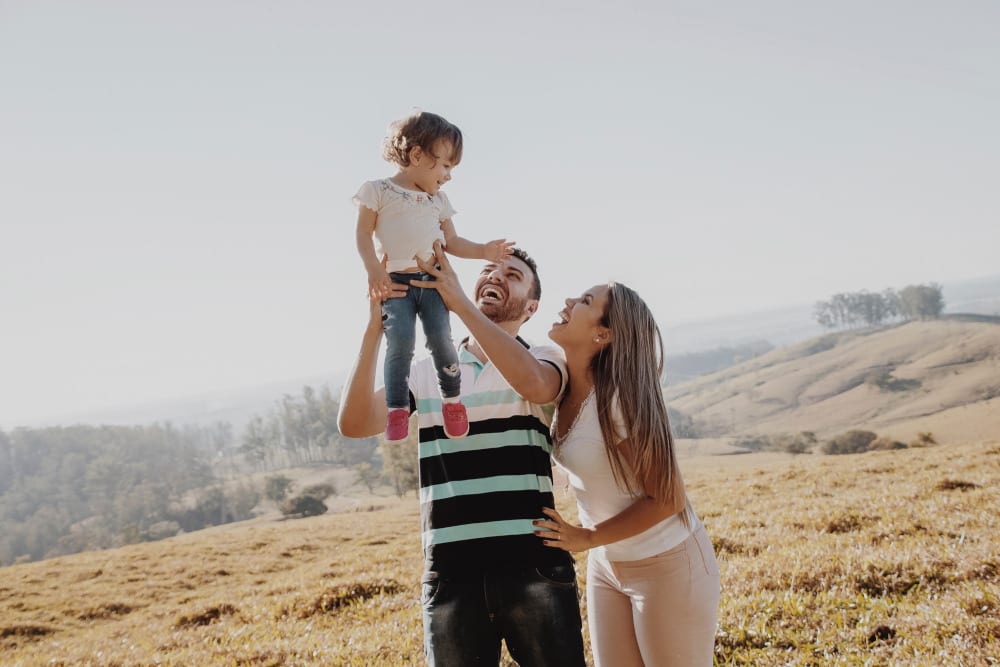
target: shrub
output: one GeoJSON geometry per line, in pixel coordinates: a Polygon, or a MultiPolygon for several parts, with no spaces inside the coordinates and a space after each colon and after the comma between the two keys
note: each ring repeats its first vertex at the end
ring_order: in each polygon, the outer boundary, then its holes
{"type": "Polygon", "coordinates": [[[868,447],[869,451],[895,450],[908,448],[908,445],[902,442],[884,436],[880,436],[871,442],[868,447]]]}
{"type": "Polygon", "coordinates": [[[307,495],[299,495],[283,502],[280,507],[281,512],[286,516],[293,515],[298,515],[306,517],[324,514],[328,509],[324,502],[313,496],[307,495]]]}
{"type": "Polygon", "coordinates": [[[859,453],[868,451],[870,444],[878,437],[874,432],[861,430],[852,430],[845,433],[838,435],[823,443],[820,450],[825,454],[833,455],[859,453]]]}
{"type": "Polygon", "coordinates": [[[773,442],[770,436],[764,435],[745,435],[737,438],[733,446],[752,451],[766,451],[774,448],[773,442]]]}

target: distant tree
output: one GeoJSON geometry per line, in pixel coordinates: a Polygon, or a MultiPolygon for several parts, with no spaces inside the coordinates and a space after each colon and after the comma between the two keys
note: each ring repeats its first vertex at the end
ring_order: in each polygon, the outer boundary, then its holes
{"type": "Polygon", "coordinates": [[[238,521],[249,519],[253,516],[253,508],[257,506],[261,499],[261,495],[257,487],[253,484],[242,481],[233,487],[227,490],[226,493],[234,519],[238,521]]]}
{"type": "Polygon", "coordinates": [[[393,486],[397,496],[402,497],[410,490],[416,491],[419,487],[417,445],[415,429],[411,427],[409,436],[406,441],[389,443],[379,436],[380,449],[383,457],[385,474],[393,486]]]}
{"type": "Polygon", "coordinates": [[[899,298],[893,290],[888,289],[880,293],[873,293],[863,290],[859,292],[834,294],[829,301],[820,301],[815,304],[814,317],[819,324],[825,328],[852,327],[861,326],[872,327],[879,326],[899,315],[899,298]]]}
{"type": "Polygon", "coordinates": [[[827,301],[817,301],[814,307],[814,318],[820,326],[831,329],[840,326],[831,302],[827,301]]]}
{"type": "Polygon", "coordinates": [[[337,494],[335,484],[329,482],[318,483],[305,487],[299,495],[304,496],[310,496],[322,501],[337,494]]]}
{"type": "Polygon", "coordinates": [[[276,474],[265,478],[264,494],[266,498],[278,504],[285,499],[293,483],[292,479],[280,474],[276,474]]]}
{"type": "Polygon", "coordinates": [[[943,292],[941,286],[935,283],[925,285],[910,285],[899,291],[899,298],[901,315],[908,320],[923,320],[940,318],[944,308],[943,292]]]}
{"type": "Polygon", "coordinates": [[[369,463],[363,462],[355,465],[353,469],[355,474],[355,478],[357,482],[362,484],[368,489],[369,493],[374,493],[375,486],[382,480],[382,473],[369,463]]]}
{"type": "Polygon", "coordinates": [[[667,407],[668,421],[673,437],[678,438],[695,438],[699,437],[699,433],[692,418],[685,413],[675,408],[667,407]]]}
{"type": "Polygon", "coordinates": [[[916,437],[911,443],[911,447],[925,447],[938,444],[936,440],[931,432],[919,432],[916,437]]]}
{"type": "Polygon", "coordinates": [[[240,450],[246,458],[259,469],[265,468],[271,446],[268,431],[263,419],[256,414],[249,420],[244,428],[240,450]]]}

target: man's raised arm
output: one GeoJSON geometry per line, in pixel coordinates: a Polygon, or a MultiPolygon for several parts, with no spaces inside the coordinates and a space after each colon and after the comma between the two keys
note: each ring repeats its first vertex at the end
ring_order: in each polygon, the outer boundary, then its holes
{"type": "Polygon", "coordinates": [[[382,335],[381,306],[377,301],[372,301],[370,315],[363,337],[360,352],[344,386],[338,416],[338,428],[345,437],[359,438],[370,437],[384,431],[386,422],[387,411],[384,394],[384,390],[375,391],[375,375],[379,346],[382,335]]]}
{"type": "Polygon", "coordinates": [[[557,399],[563,387],[563,376],[552,364],[535,358],[511,333],[492,321],[481,312],[463,291],[456,274],[442,250],[439,243],[435,243],[437,267],[418,260],[420,268],[435,277],[435,281],[411,281],[413,286],[437,289],[447,307],[461,319],[475,340],[513,389],[524,399],[537,404],[547,404],[557,399]]]}

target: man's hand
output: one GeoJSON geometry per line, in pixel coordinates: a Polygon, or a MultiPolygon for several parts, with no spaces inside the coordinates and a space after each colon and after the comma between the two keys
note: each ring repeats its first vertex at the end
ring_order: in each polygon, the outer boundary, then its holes
{"type": "Polygon", "coordinates": [[[453,311],[464,304],[472,304],[465,294],[455,272],[447,258],[439,241],[435,241],[434,248],[436,267],[417,258],[417,263],[421,270],[434,277],[434,281],[424,281],[414,280],[410,283],[415,287],[436,289],[447,307],[453,311]]]}
{"type": "Polygon", "coordinates": [[[408,284],[396,283],[390,280],[385,297],[380,296],[370,291],[368,295],[370,310],[369,327],[382,328],[382,305],[387,299],[405,297],[409,288],[408,284]]]}

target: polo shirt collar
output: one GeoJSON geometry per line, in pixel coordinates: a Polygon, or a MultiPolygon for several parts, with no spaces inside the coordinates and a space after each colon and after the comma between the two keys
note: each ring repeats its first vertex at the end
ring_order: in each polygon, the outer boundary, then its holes
{"type": "MultiPolygon", "coordinates": [[[[482,369],[486,365],[467,349],[470,338],[466,337],[459,343],[459,359],[460,363],[466,363],[473,364],[482,369]]],[[[527,349],[531,347],[525,340],[518,335],[514,338],[527,349]]]]}

